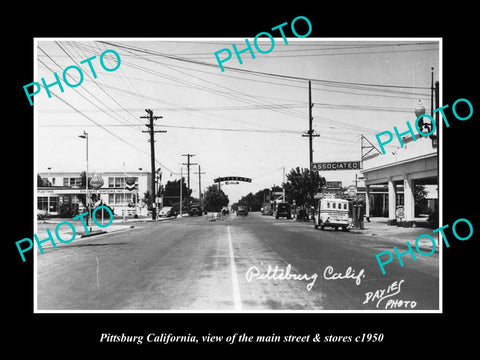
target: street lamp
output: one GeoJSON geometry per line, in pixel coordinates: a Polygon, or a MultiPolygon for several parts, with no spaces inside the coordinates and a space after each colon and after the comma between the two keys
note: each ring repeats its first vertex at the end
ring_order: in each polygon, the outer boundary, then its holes
{"type": "MultiPolygon", "coordinates": [[[[426,129],[428,133],[433,132],[432,131],[436,125],[436,124],[432,123],[435,122],[431,116],[431,124],[430,122],[426,122],[424,121],[424,117],[422,117],[418,122],[418,126],[419,130],[423,132],[424,129],[426,129]]],[[[419,100],[414,110],[416,118],[418,118],[421,116],[425,115],[426,111],[426,110],[421,100],[419,100]]],[[[437,140],[437,136],[433,133],[429,136],[432,141],[432,145],[434,148],[437,140]]]]}
{"type": "Polygon", "coordinates": [[[418,100],[417,106],[415,108],[415,114],[417,118],[420,116],[425,114],[426,112],[426,110],[421,100],[418,100]]]}
{"type": "Polygon", "coordinates": [[[91,208],[88,204],[89,193],[88,186],[88,133],[84,130],[82,135],[79,135],[80,138],[86,139],[86,173],[85,177],[86,199],[85,204],[88,209],[89,213],[88,223],[90,226],[90,232],[92,231],[91,218],[91,208]]]}

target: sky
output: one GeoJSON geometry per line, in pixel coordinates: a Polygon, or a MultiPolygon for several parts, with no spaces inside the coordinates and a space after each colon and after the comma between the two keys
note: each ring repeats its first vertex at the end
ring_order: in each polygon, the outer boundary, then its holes
{"type": "MultiPolygon", "coordinates": [[[[249,38],[256,56],[252,58],[248,52],[241,53],[242,65],[234,54],[221,72],[213,53],[226,48],[233,52],[232,43],[240,49],[245,49],[245,39],[205,38],[109,39],[36,39],[35,81],[45,80],[47,84],[54,82],[54,71],[61,77],[65,68],[74,64],[82,69],[85,78],[77,87],[68,87],[63,83],[64,93],[55,85],[49,88],[53,95],[50,99],[44,89],[34,97],[36,140],[36,172],[63,171],[82,172],[85,168],[85,140],[77,137],[85,131],[89,134],[89,172],[123,171],[123,163],[127,172],[150,171],[150,144],[146,126],[145,109],[151,109],[158,118],[154,129],[168,132],[155,134],[156,168],[162,168],[163,181],[178,179],[181,165],[187,159],[182,154],[194,154],[190,161],[201,165],[203,190],[217,177],[238,176],[252,178],[252,182],[221,186],[233,203],[247,193],[282,184],[284,168],[287,174],[293,167],[309,167],[308,137],[301,137],[309,127],[308,80],[311,80],[313,128],[320,136],[313,139],[314,162],[331,161],[359,161],[361,156],[361,134],[375,144],[375,134],[396,127],[406,130],[405,121],[415,121],[414,109],[420,99],[430,113],[430,87],[432,66],[435,81],[441,80],[439,39],[354,39],[288,38],[288,46],[281,37],[276,39],[273,50],[267,54],[258,53],[249,38]],[[119,68],[108,73],[100,64],[100,55],[107,50],[116,50],[121,60],[119,68]],[[93,77],[88,65],[80,61],[96,56],[91,62],[98,77],[93,77]]],[[[342,181],[344,186],[354,185],[356,171],[327,171],[321,174],[329,181],[342,181]]],[[[191,187],[196,198],[198,191],[198,164],[191,167],[191,187]]],[[[115,68],[117,59],[110,52],[103,57],[106,68],[115,68]]],[[[80,81],[79,74],[71,68],[67,73],[67,80],[74,84],[80,81]]],[[[268,39],[259,41],[261,49],[267,49],[272,45],[268,39]]]]}

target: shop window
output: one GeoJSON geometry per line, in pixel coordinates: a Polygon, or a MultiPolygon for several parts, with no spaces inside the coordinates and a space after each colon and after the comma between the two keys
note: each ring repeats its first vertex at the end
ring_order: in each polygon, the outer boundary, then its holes
{"type": "Polygon", "coordinates": [[[120,188],[124,188],[125,182],[125,178],[123,177],[109,177],[109,187],[120,188]]]}
{"type": "Polygon", "coordinates": [[[58,210],[58,198],[56,197],[50,197],[49,212],[57,212],[58,210]]]}
{"type": "Polygon", "coordinates": [[[48,211],[48,197],[37,197],[37,209],[40,210],[48,211]]]}

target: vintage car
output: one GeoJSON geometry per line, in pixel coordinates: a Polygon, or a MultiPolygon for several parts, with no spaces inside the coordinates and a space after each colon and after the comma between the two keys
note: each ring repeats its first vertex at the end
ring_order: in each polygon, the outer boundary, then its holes
{"type": "Polygon", "coordinates": [[[237,216],[241,215],[243,216],[247,216],[248,214],[248,210],[247,206],[238,206],[236,213],[237,216]]]}
{"type": "Polygon", "coordinates": [[[326,227],[331,227],[336,230],[340,227],[344,231],[348,230],[351,225],[351,220],[349,217],[349,204],[348,200],[335,198],[324,198],[319,200],[316,209],[314,219],[314,226],[316,230],[319,226],[322,230],[326,227]]]}

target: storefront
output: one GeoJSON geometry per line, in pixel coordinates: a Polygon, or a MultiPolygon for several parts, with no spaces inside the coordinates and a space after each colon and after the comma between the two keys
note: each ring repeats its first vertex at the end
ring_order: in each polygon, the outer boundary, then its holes
{"type": "Polygon", "coordinates": [[[363,168],[362,172],[366,188],[366,216],[371,216],[369,203],[371,199],[370,195],[372,187],[380,185],[387,186],[388,191],[388,195],[384,200],[388,207],[388,222],[393,225],[400,221],[406,226],[411,226],[415,220],[415,185],[427,185],[438,186],[439,173],[438,160],[438,150],[429,138],[417,136],[415,141],[411,137],[402,139],[405,145],[385,154],[375,154],[368,157],[363,160],[363,168]],[[404,207],[402,212],[397,211],[400,204],[404,207]],[[402,192],[403,196],[398,196],[402,192]]]}
{"type": "MultiPolygon", "coordinates": [[[[103,204],[108,206],[113,209],[115,215],[129,215],[140,214],[146,211],[145,207],[141,200],[144,193],[150,188],[150,173],[140,172],[131,173],[115,172],[99,174],[103,181],[103,185],[97,189],[89,188],[88,192],[91,198],[92,203],[97,204],[103,204]]],[[[37,186],[37,209],[39,214],[54,216],[69,217],[73,214],[85,211],[86,208],[85,201],[87,191],[82,185],[82,181],[80,174],[70,173],[57,173],[50,172],[46,173],[38,173],[44,186],[37,186]],[[53,184],[62,184],[60,187],[53,184]]]]}

